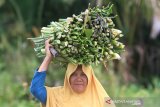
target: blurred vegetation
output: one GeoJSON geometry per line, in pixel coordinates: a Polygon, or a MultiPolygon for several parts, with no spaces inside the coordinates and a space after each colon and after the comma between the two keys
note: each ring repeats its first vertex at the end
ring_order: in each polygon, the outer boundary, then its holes
{"type": "MultiPolygon", "coordinates": [[[[41,27],[48,25],[51,21],[55,21],[59,18],[65,18],[70,16],[73,14],[78,14],[82,11],[84,11],[88,6],[89,1],[92,6],[101,6],[109,3],[110,2],[114,4],[114,12],[119,16],[114,19],[116,27],[120,29],[124,32],[125,36],[123,40],[126,46],[126,51],[122,55],[122,59],[119,61],[115,60],[115,61],[102,64],[103,65],[95,66],[94,69],[96,74],[108,93],[112,97],[138,97],[155,98],[160,96],[160,52],[159,48],[160,46],[160,42],[159,38],[153,39],[150,38],[150,34],[152,25],[153,9],[147,4],[145,0],[89,0],[23,0],[0,0],[0,93],[0,107],[39,107],[39,102],[29,93],[29,86],[35,69],[39,66],[43,59],[38,59],[35,54],[33,48],[33,44],[25,38],[39,36],[41,27]]],[[[49,71],[47,75],[47,79],[46,84],[50,86],[54,86],[58,85],[63,84],[63,79],[65,71],[65,66],[60,69],[59,64],[51,64],[49,71]]],[[[158,107],[153,100],[149,107],[158,107]]]]}

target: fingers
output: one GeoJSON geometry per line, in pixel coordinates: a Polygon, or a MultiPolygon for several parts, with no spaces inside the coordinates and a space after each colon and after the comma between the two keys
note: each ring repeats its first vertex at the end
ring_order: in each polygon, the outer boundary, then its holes
{"type": "Polygon", "coordinates": [[[50,39],[49,39],[45,41],[45,45],[48,45],[50,41],[50,39]]]}
{"type": "Polygon", "coordinates": [[[49,39],[45,41],[45,47],[49,48],[52,47],[54,47],[49,43],[51,39],[49,39]]]}
{"type": "Polygon", "coordinates": [[[49,39],[45,41],[45,46],[46,56],[47,56],[51,57],[52,55],[50,52],[49,48],[53,48],[53,47],[50,43],[49,45],[50,39],[49,39]]]}

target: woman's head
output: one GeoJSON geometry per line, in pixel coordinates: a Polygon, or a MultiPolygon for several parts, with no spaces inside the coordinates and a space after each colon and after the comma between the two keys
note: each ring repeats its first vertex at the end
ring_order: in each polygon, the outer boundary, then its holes
{"type": "Polygon", "coordinates": [[[88,83],[88,79],[86,75],[83,71],[82,69],[82,65],[78,65],[78,67],[76,69],[71,75],[69,79],[70,85],[74,92],[79,93],[80,93],[84,92],[86,88],[88,83]]]}

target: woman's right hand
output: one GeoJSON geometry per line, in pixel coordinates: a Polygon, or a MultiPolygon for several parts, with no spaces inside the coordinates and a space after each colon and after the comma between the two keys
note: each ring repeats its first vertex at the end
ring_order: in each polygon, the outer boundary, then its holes
{"type": "Polygon", "coordinates": [[[49,45],[50,39],[49,39],[45,41],[45,50],[46,56],[43,61],[38,70],[38,72],[47,71],[48,69],[48,67],[53,57],[53,56],[50,51],[50,48],[54,47],[50,44],[49,45]]]}
{"type": "Polygon", "coordinates": [[[45,49],[46,57],[50,59],[50,61],[53,57],[53,56],[50,51],[51,50],[49,49],[54,47],[49,43],[51,39],[49,39],[45,41],[45,49]]]}

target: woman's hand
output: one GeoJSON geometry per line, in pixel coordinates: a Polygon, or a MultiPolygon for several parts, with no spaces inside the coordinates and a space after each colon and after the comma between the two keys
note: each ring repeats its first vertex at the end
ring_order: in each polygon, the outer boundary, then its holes
{"type": "Polygon", "coordinates": [[[49,43],[51,39],[49,39],[45,41],[45,47],[46,57],[51,60],[53,57],[53,56],[50,51],[51,50],[49,49],[54,47],[50,44],[49,43]]]}
{"type": "Polygon", "coordinates": [[[54,47],[50,44],[49,45],[50,39],[49,39],[45,41],[45,50],[46,56],[43,61],[38,70],[38,72],[41,72],[49,70],[48,69],[48,67],[53,57],[53,56],[50,51],[50,48],[54,47]]]}

